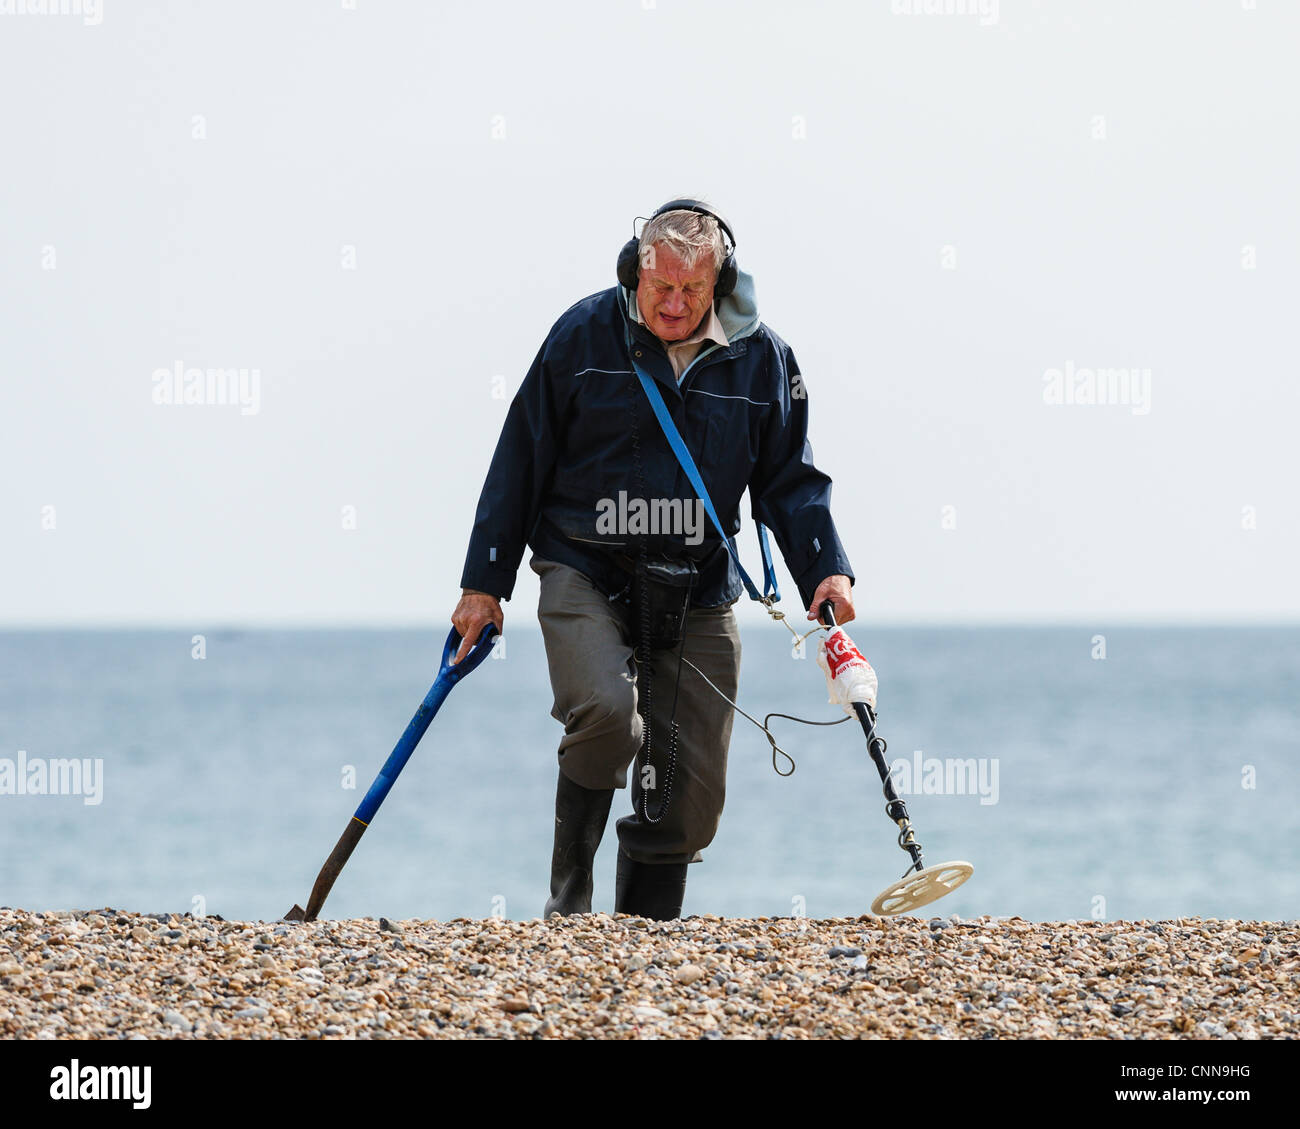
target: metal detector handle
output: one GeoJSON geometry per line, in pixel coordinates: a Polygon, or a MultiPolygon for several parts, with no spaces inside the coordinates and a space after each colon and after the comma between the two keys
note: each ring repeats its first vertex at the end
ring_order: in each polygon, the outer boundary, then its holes
{"type": "Polygon", "coordinates": [[[819,610],[819,616],[824,625],[831,627],[837,626],[833,610],[833,600],[827,599],[821,603],[819,610]]]}

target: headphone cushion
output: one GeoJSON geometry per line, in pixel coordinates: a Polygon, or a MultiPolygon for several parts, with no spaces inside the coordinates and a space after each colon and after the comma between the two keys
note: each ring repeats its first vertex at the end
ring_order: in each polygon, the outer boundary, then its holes
{"type": "Polygon", "coordinates": [[[623,247],[619,254],[617,261],[617,279],[626,288],[632,291],[637,289],[639,281],[639,250],[640,242],[638,238],[632,238],[623,247]]]}
{"type": "Polygon", "coordinates": [[[734,255],[728,255],[719,271],[714,290],[714,297],[715,301],[731,294],[734,290],[738,280],[738,269],[734,255]]]}

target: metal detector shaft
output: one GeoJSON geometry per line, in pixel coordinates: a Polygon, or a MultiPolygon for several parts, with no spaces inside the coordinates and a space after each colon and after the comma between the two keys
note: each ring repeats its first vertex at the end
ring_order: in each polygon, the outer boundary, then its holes
{"type": "MultiPolygon", "coordinates": [[[[886,800],[886,814],[900,828],[899,845],[909,853],[917,870],[923,867],[921,845],[916,842],[905,802],[899,797],[893,784],[889,767],[884,759],[885,743],[875,734],[875,717],[869,705],[861,702],[853,702],[853,708],[866,736],[868,751],[880,775],[886,800]]],[[[820,605],[819,613],[823,623],[830,627],[836,627],[832,601],[826,600],[820,605]]]]}
{"type": "Polygon", "coordinates": [[[915,841],[906,804],[896,793],[889,768],[885,761],[881,741],[875,734],[875,720],[869,706],[864,703],[854,702],[853,707],[867,738],[868,750],[881,776],[886,803],[886,813],[900,828],[899,845],[909,853],[917,870],[923,867],[921,845],[915,841]]]}

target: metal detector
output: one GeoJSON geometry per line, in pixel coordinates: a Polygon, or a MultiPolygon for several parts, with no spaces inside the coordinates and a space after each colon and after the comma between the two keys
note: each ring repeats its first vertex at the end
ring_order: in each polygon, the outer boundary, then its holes
{"type": "MultiPolygon", "coordinates": [[[[866,736],[868,750],[882,780],[886,815],[899,827],[898,846],[910,855],[912,864],[900,879],[881,892],[872,903],[872,912],[884,916],[906,913],[931,903],[951,892],[969,879],[974,871],[970,862],[957,860],[926,866],[923,861],[922,846],[916,839],[905,802],[898,796],[885,758],[886,742],[876,734],[876,718],[868,702],[854,700],[851,704],[866,736]]],[[[833,630],[837,628],[831,601],[826,599],[819,609],[822,622],[833,630]]],[[[857,651],[841,627],[839,632],[855,655],[857,651]]]]}

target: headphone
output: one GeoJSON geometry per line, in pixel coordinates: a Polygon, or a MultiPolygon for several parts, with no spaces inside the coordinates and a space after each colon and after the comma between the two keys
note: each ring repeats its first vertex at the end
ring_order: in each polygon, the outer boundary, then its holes
{"type": "MultiPolygon", "coordinates": [[[[732,230],[724,218],[697,200],[683,198],[669,201],[654,212],[650,220],[670,211],[685,210],[714,218],[726,236],[730,244],[724,260],[718,272],[713,295],[714,299],[720,299],[732,293],[736,285],[738,270],[734,254],[736,243],[732,230]]],[[[634,237],[624,245],[617,259],[617,276],[620,283],[629,290],[636,292],[639,281],[640,251],[640,238],[634,237]]]]}

